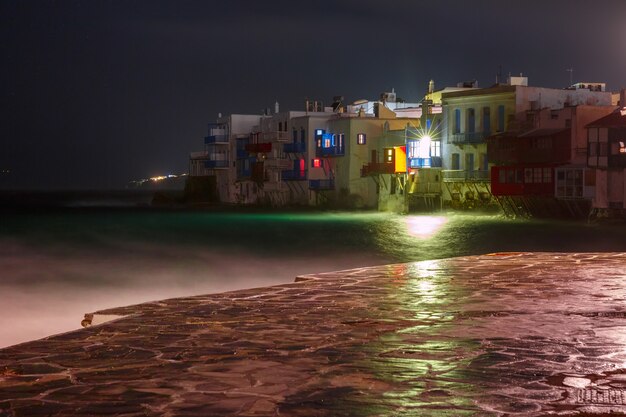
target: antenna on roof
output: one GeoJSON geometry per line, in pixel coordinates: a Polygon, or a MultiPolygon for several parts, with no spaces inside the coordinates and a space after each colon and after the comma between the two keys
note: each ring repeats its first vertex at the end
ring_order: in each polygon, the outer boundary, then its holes
{"type": "Polygon", "coordinates": [[[570,86],[573,85],[573,76],[574,68],[572,67],[565,70],[570,73],[570,84],[569,84],[570,86]]]}

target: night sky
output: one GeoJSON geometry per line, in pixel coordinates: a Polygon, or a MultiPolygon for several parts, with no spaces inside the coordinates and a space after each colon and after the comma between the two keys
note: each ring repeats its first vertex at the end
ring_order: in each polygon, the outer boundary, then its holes
{"type": "Polygon", "coordinates": [[[564,87],[570,83],[567,68],[574,67],[574,81],[605,82],[611,91],[626,86],[626,0],[488,0],[378,1],[362,0],[268,1],[257,0],[193,1],[0,1],[1,72],[0,170],[11,169],[10,175],[0,173],[0,187],[36,189],[121,189],[129,180],[187,170],[188,151],[201,150],[207,123],[214,120],[218,113],[258,113],[278,100],[282,109],[302,109],[304,97],[330,102],[333,95],[343,95],[348,102],[363,98],[372,99],[394,87],[400,98],[417,102],[432,77],[438,88],[476,78],[483,87],[493,84],[500,65],[503,74],[524,72],[533,86],[564,87]]]}

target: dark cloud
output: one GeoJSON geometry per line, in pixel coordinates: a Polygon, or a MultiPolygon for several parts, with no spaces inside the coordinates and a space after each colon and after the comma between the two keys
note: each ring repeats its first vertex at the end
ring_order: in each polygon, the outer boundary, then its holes
{"type": "Polygon", "coordinates": [[[437,1],[395,0],[384,2],[366,0],[278,1],[238,0],[218,1],[65,1],[27,2],[6,0],[0,3],[0,71],[1,75],[0,166],[13,169],[11,186],[35,188],[118,188],[130,179],[187,170],[187,152],[201,147],[206,124],[220,112],[259,112],[279,99],[282,109],[300,107],[305,96],[327,100],[340,93],[350,100],[375,96],[394,86],[402,98],[417,100],[431,77],[439,87],[475,77],[485,86],[493,82],[500,65],[504,73],[526,73],[533,85],[561,87],[569,82],[568,67],[574,67],[576,79],[607,82],[614,91],[625,85],[626,61],[626,3],[620,0],[480,1],[441,0],[437,1]]]}

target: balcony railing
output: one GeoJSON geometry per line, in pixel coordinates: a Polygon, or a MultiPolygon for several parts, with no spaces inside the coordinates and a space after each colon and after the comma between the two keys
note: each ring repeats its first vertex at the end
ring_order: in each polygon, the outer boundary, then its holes
{"type": "Polygon", "coordinates": [[[390,163],[383,163],[371,162],[361,168],[361,177],[366,177],[371,175],[384,174],[392,174],[395,172],[395,168],[394,164],[390,163]]]}
{"type": "Polygon", "coordinates": [[[190,155],[190,159],[197,159],[195,160],[207,159],[208,157],[208,152],[204,151],[200,151],[196,152],[191,152],[190,155]]]}
{"type": "Polygon", "coordinates": [[[227,144],[229,143],[229,139],[228,135],[224,134],[220,134],[218,135],[210,135],[205,137],[205,144],[227,144]]]}
{"type": "Polygon", "coordinates": [[[309,180],[309,189],[314,190],[332,190],[335,188],[335,184],[334,179],[320,179],[316,180],[309,180]]]}
{"type": "Polygon", "coordinates": [[[466,133],[456,133],[448,137],[448,144],[455,144],[459,145],[466,144],[480,144],[485,143],[486,137],[490,136],[490,132],[470,132],[466,133]]]}
{"type": "Polygon", "coordinates": [[[269,158],[265,160],[265,164],[266,168],[271,169],[288,170],[288,169],[293,167],[293,160],[286,159],[282,158],[269,158]]]}
{"type": "Polygon", "coordinates": [[[409,168],[442,168],[442,157],[431,157],[429,158],[409,158],[409,168]]]}
{"type": "Polygon", "coordinates": [[[298,142],[294,143],[283,144],[283,149],[285,153],[302,153],[306,152],[306,144],[301,142],[298,142]]]}
{"type": "Polygon", "coordinates": [[[489,171],[485,170],[475,170],[471,171],[463,170],[442,170],[443,180],[447,182],[464,181],[490,181],[489,171]]]}
{"type": "Polygon", "coordinates": [[[291,137],[290,132],[282,131],[272,131],[270,132],[260,132],[259,134],[261,139],[265,141],[270,141],[287,142],[291,140],[291,137]]]}
{"type": "Polygon", "coordinates": [[[209,169],[221,169],[228,168],[229,166],[229,161],[227,160],[208,160],[206,161],[205,162],[205,167],[209,169]]]}
{"type": "Polygon", "coordinates": [[[268,143],[263,143],[247,144],[244,149],[250,153],[266,153],[271,152],[272,148],[272,143],[266,142],[268,143]]]}
{"type": "Polygon", "coordinates": [[[289,181],[306,180],[307,174],[306,170],[283,170],[281,174],[282,174],[282,180],[289,181]]]}
{"type": "Polygon", "coordinates": [[[333,146],[329,147],[320,147],[316,148],[316,156],[319,157],[323,157],[344,156],[345,154],[345,147],[333,146]]]}

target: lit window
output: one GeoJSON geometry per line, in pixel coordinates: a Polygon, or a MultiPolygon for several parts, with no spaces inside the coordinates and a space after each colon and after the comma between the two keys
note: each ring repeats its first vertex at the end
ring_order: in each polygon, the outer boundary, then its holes
{"type": "Polygon", "coordinates": [[[441,155],[441,142],[438,140],[430,142],[431,147],[430,156],[436,157],[440,157],[441,155]]]}
{"type": "Polygon", "coordinates": [[[360,134],[357,134],[357,144],[360,145],[365,145],[366,143],[366,134],[362,133],[358,133],[360,134]]]}
{"type": "Polygon", "coordinates": [[[312,167],[315,168],[320,168],[321,166],[321,160],[319,158],[316,158],[312,159],[312,167]]]}
{"type": "Polygon", "coordinates": [[[316,129],[315,131],[315,135],[318,136],[320,136],[324,134],[324,130],[322,129],[316,129]]]}
{"type": "Polygon", "coordinates": [[[409,148],[408,155],[409,158],[418,158],[419,154],[419,141],[412,140],[407,142],[409,148]]]}
{"type": "Polygon", "coordinates": [[[394,159],[393,160],[394,154],[394,152],[393,148],[389,148],[385,149],[385,162],[388,163],[393,163],[394,159]]]}
{"type": "Polygon", "coordinates": [[[621,141],[619,143],[619,153],[626,153],[626,146],[625,142],[621,141]]]}
{"type": "Polygon", "coordinates": [[[324,141],[323,147],[326,148],[330,148],[331,146],[331,139],[329,138],[325,138],[324,141]]]}

